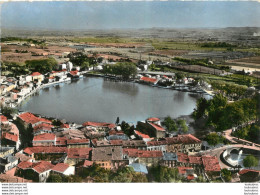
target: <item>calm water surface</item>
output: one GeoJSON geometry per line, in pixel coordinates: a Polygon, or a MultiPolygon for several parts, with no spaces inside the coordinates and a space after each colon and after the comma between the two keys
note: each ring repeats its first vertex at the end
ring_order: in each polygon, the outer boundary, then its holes
{"type": "Polygon", "coordinates": [[[106,81],[102,78],[88,78],[84,77],[83,79],[66,84],[62,84],[43,89],[39,93],[26,100],[20,107],[19,110],[28,111],[46,116],[59,118],[67,121],[79,123],[80,124],[86,121],[107,122],[115,122],[117,117],[120,116],[120,121],[124,120],[128,122],[136,123],[137,121],[144,120],[149,117],[165,117],[169,115],[173,117],[177,117],[181,115],[186,115],[191,114],[196,105],[196,101],[200,96],[193,97],[187,92],[181,92],[173,90],[152,87],[135,83],[119,82],[106,81]]]}

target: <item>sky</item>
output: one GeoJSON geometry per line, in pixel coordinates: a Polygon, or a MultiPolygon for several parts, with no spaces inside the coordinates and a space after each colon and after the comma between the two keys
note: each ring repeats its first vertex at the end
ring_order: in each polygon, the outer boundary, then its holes
{"type": "Polygon", "coordinates": [[[47,29],[66,30],[70,29],[74,30],[83,29],[132,29],[160,27],[167,28],[202,28],[235,27],[243,27],[247,26],[254,27],[260,27],[260,3],[251,1],[239,2],[230,2],[216,1],[212,2],[206,1],[199,2],[173,1],[162,2],[158,1],[148,2],[131,2],[127,1],[123,2],[60,2],[10,2],[1,4],[1,28],[37,29],[47,29]]]}

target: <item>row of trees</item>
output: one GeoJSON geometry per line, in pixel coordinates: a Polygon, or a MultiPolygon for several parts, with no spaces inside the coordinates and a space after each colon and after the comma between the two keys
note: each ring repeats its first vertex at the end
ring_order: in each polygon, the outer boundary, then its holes
{"type": "Polygon", "coordinates": [[[196,120],[203,118],[206,120],[206,126],[211,127],[218,131],[226,130],[235,126],[239,126],[251,120],[257,119],[259,115],[259,95],[255,95],[254,97],[250,98],[243,99],[232,103],[227,104],[227,98],[221,94],[217,94],[213,99],[208,100],[204,98],[200,98],[197,102],[197,107],[194,109],[193,116],[196,120]]]}
{"type": "Polygon", "coordinates": [[[234,136],[239,138],[244,139],[260,144],[260,126],[257,124],[251,124],[249,125],[248,125],[244,127],[242,127],[238,129],[233,133],[231,134],[234,136]]]}
{"type": "Polygon", "coordinates": [[[230,48],[237,47],[237,45],[232,44],[224,42],[206,42],[208,43],[203,43],[202,42],[201,47],[213,48],[211,47],[216,48],[230,48]]]}
{"type": "Polygon", "coordinates": [[[214,132],[209,134],[206,136],[206,141],[211,145],[215,146],[220,143],[223,143],[225,139],[224,138],[223,136],[217,134],[217,133],[214,132]]]}
{"type": "Polygon", "coordinates": [[[137,73],[137,68],[135,64],[130,62],[118,62],[120,63],[113,64],[109,64],[104,66],[103,72],[106,74],[116,75],[121,76],[124,80],[128,80],[131,77],[135,76],[137,73]]]}
{"type": "Polygon", "coordinates": [[[229,98],[229,99],[236,100],[240,99],[246,95],[247,91],[247,86],[239,85],[225,82],[221,81],[212,81],[211,84],[213,89],[218,91],[222,94],[229,98]]]}
{"type": "Polygon", "coordinates": [[[171,116],[167,116],[162,123],[166,128],[169,132],[178,132],[176,131],[186,133],[188,132],[188,127],[185,120],[181,119],[175,120],[170,117],[171,116]]]}
{"type": "Polygon", "coordinates": [[[7,71],[11,72],[11,75],[14,76],[18,76],[26,74],[28,74],[31,72],[35,72],[46,73],[52,71],[54,68],[58,63],[54,58],[47,58],[49,59],[30,60],[25,61],[24,63],[20,62],[9,62],[7,61],[1,62],[1,70],[3,71],[7,71]]]}
{"type": "Polygon", "coordinates": [[[176,57],[174,57],[174,60],[185,63],[185,64],[192,65],[199,65],[207,67],[209,67],[222,70],[229,70],[230,68],[229,66],[221,65],[215,65],[211,63],[209,63],[209,59],[205,58],[206,59],[191,59],[176,57]]]}
{"type": "Polygon", "coordinates": [[[70,53],[68,56],[70,60],[74,65],[79,66],[82,68],[80,69],[84,69],[86,70],[90,68],[91,67],[93,67],[93,70],[98,64],[98,63],[102,62],[102,58],[99,58],[95,55],[94,55],[91,57],[89,57],[81,52],[73,52],[75,53],[70,53]]]}
{"type": "Polygon", "coordinates": [[[25,61],[26,67],[27,68],[31,71],[33,72],[37,72],[44,73],[51,72],[58,63],[55,59],[51,57],[52,58],[45,59],[33,60],[29,60],[25,61]]]}
{"type": "Polygon", "coordinates": [[[123,183],[137,182],[139,183],[144,182],[148,182],[147,177],[144,175],[140,173],[135,172],[133,168],[131,167],[124,167],[117,169],[119,170],[114,171],[102,168],[96,164],[94,164],[91,167],[80,170],[78,174],[82,179],[85,179],[89,177],[91,178],[96,182],[100,182],[104,183],[105,182],[123,183]]]}

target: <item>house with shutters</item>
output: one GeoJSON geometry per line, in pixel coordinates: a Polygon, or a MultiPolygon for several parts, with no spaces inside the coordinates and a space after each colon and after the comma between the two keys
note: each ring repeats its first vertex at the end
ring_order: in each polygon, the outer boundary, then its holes
{"type": "Polygon", "coordinates": [[[18,169],[16,175],[22,177],[26,179],[32,180],[36,182],[40,182],[42,183],[46,182],[46,181],[49,176],[51,171],[54,166],[54,165],[47,161],[32,162],[28,162],[22,161],[24,162],[20,162],[17,167],[18,169]]]}
{"type": "Polygon", "coordinates": [[[34,136],[34,137],[32,141],[33,146],[56,146],[56,135],[51,133],[43,133],[45,134],[41,134],[34,136]]]}

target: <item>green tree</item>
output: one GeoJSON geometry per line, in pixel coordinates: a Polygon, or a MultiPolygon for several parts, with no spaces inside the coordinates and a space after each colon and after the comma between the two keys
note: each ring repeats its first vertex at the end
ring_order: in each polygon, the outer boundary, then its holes
{"type": "Polygon", "coordinates": [[[124,121],[122,121],[121,124],[121,128],[124,133],[129,136],[133,135],[134,133],[134,126],[130,126],[129,124],[124,121]]]}
{"type": "Polygon", "coordinates": [[[64,177],[63,182],[72,183],[78,183],[82,182],[82,178],[80,176],[76,175],[72,175],[64,177]]]}
{"type": "Polygon", "coordinates": [[[206,181],[203,176],[198,176],[196,180],[197,182],[201,183],[205,183],[206,181]]]}
{"type": "Polygon", "coordinates": [[[255,156],[251,155],[248,155],[248,156],[244,158],[243,163],[243,165],[246,167],[250,167],[248,168],[254,167],[258,165],[258,160],[255,156]]]}
{"type": "Polygon", "coordinates": [[[177,131],[177,126],[174,120],[169,116],[167,116],[162,123],[166,128],[169,132],[177,131]]]}
{"type": "Polygon", "coordinates": [[[138,173],[134,172],[133,174],[132,172],[133,177],[131,182],[134,183],[147,183],[148,181],[146,175],[142,174],[143,173],[138,173]]]}
{"type": "Polygon", "coordinates": [[[197,100],[196,107],[194,110],[194,112],[192,114],[195,119],[199,119],[207,114],[206,113],[206,112],[209,106],[209,104],[208,100],[204,98],[201,98],[197,100]]]}
{"type": "Polygon", "coordinates": [[[211,133],[206,136],[206,140],[209,144],[214,146],[220,143],[223,143],[223,137],[218,135],[217,133],[211,133]]]}
{"type": "Polygon", "coordinates": [[[112,182],[121,183],[130,183],[132,181],[133,177],[133,175],[134,171],[132,167],[122,167],[124,168],[120,168],[111,176],[111,180],[112,182]]]}
{"type": "Polygon", "coordinates": [[[62,177],[60,175],[56,174],[50,174],[46,181],[46,182],[53,183],[61,183],[62,181],[62,177]]]}
{"type": "Polygon", "coordinates": [[[188,131],[188,127],[185,120],[178,120],[177,122],[179,126],[179,127],[183,133],[187,133],[188,131]]]}
{"type": "Polygon", "coordinates": [[[137,69],[136,65],[130,62],[120,62],[116,64],[108,65],[104,66],[103,72],[106,74],[111,74],[121,76],[124,80],[128,80],[132,75],[132,77],[136,75],[137,73],[137,69]]]}
{"type": "Polygon", "coordinates": [[[151,64],[149,67],[149,68],[151,71],[155,71],[156,69],[156,65],[155,64],[151,64]]]}
{"type": "Polygon", "coordinates": [[[12,114],[17,114],[18,112],[18,110],[14,108],[8,107],[1,107],[1,111],[4,116],[5,114],[5,116],[10,118],[12,114]]]}
{"type": "Polygon", "coordinates": [[[54,58],[50,58],[46,59],[32,60],[29,60],[25,61],[26,66],[30,71],[44,73],[51,72],[58,63],[54,58]]]}
{"type": "Polygon", "coordinates": [[[81,67],[80,65],[81,69],[85,70],[88,69],[89,69],[90,65],[88,61],[84,61],[81,65],[81,67]]]}
{"type": "Polygon", "coordinates": [[[184,78],[185,77],[183,73],[179,72],[177,72],[176,75],[175,75],[178,80],[180,80],[184,78]]]}
{"type": "Polygon", "coordinates": [[[229,172],[229,170],[225,168],[226,169],[222,169],[221,172],[221,174],[223,178],[226,182],[230,182],[232,177],[231,178],[232,174],[230,170],[229,172]]]}
{"type": "Polygon", "coordinates": [[[158,166],[153,166],[150,170],[151,177],[153,177],[156,182],[174,182],[179,180],[180,178],[178,173],[178,169],[176,168],[169,168],[164,166],[160,166],[160,165],[158,166]]]}

